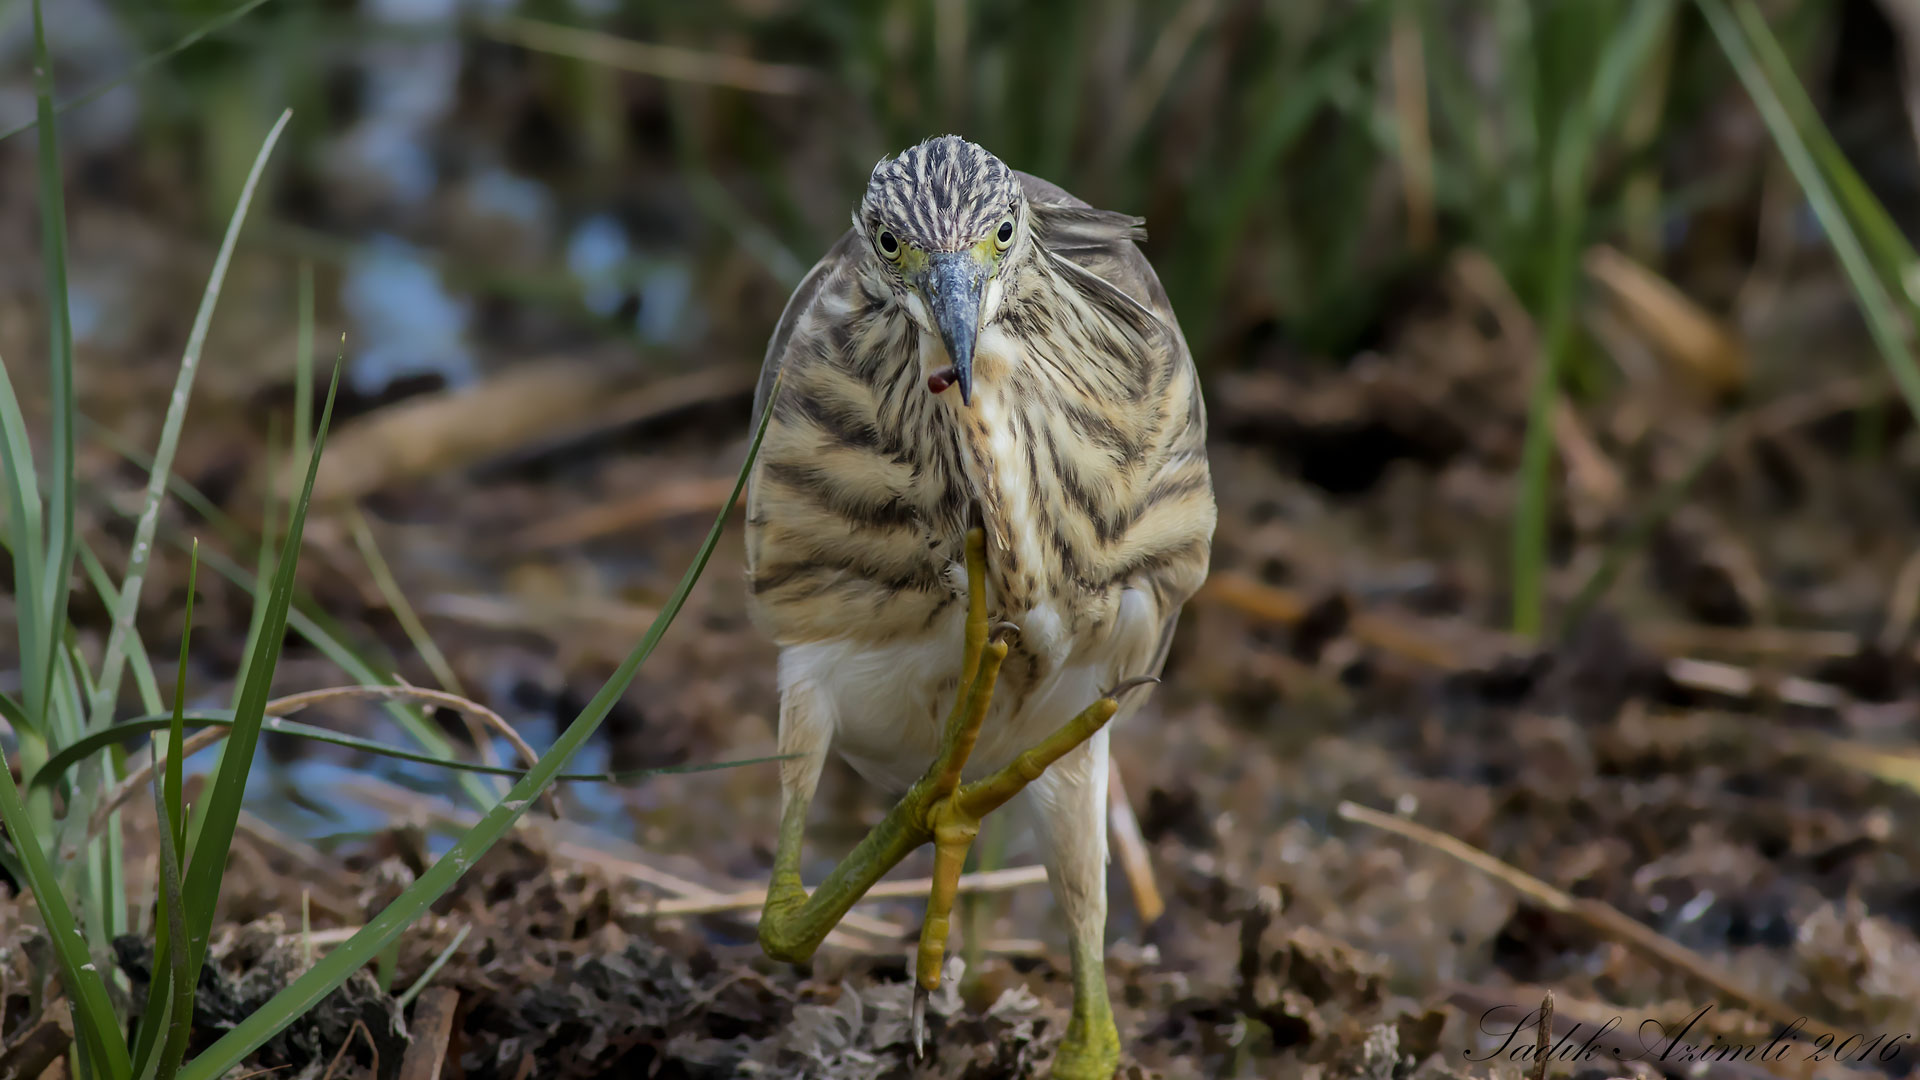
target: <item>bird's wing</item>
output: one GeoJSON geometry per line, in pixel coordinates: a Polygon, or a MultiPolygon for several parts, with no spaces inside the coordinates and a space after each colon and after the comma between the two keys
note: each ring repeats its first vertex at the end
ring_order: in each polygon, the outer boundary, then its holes
{"type": "Polygon", "coordinates": [[[1049,181],[1023,173],[1017,173],[1034,215],[1036,230],[1048,250],[1118,290],[1170,326],[1175,324],[1170,301],[1154,270],[1135,242],[1146,239],[1143,217],[1097,209],[1049,181]]]}
{"type": "MultiPolygon", "coordinates": [[[[1175,353],[1175,361],[1191,373],[1192,359],[1162,283],[1136,242],[1145,239],[1144,218],[1097,209],[1049,181],[1024,173],[1017,173],[1035,218],[1035,228],[1045,247],[1066,265],[1081,272],[1071,276],[1100,306],[1143,329],[1139,317],[1145,314],[1154,325],[1147,335],[1151,341],[1156,337],[1175,353]]],[[[1148,671],[1129,674],[1160,675],[1168,656],[1179,614],[1179,604],[1165,616],[1148,671]]],[[[1192,436],[1199,438],[1204,430],[1204,406],[1195,394],[1197,421],[1192,436]]]]}
{"type": "Polygon", "coordinates": [[[850,228],[814,266],[794,290],[769,341],[754,396],[750,433],[758,429],[775,380],[784,363],[794,330],[799,318],[815,300],[822,285],[840,265],[856,240],[856,232],[850,228]]]}

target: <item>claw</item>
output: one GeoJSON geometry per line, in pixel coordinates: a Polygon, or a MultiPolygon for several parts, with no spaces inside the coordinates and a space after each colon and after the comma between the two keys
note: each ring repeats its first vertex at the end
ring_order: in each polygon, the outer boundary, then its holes
{"type": "Polygon", "coordinates": [[[920,1060],[924,1055],[925,1015],[929,992],[916,982],[914,987],[910,1015],[910,1026],[915,1058],[920,1060]]]}
{"type": "Polygon", "coordinates": [[[1004,620],[992,625],[990,640],[996,641],[1017,639],[1021,632],[1020,625],[1004,620]]]}
{"type": "Polygon", "coordinates": [[[1103,696],[1110,699],[1116,699],[1126,692],[1142,686],[1157,684],[1161,681],[1157,676],[1140,676],[1123,680],[1103,696]]]}

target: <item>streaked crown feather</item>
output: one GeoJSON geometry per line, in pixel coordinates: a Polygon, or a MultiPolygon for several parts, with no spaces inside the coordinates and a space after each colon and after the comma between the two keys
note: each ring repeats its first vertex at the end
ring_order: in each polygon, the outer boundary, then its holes
{"type": "Polygon", "coordinates": [[[901,239],[933,252],[963,250],[987,236],[1008,214],[1016,211],[1023,197],[1016,174],[989,151],[956,135],[931,138],[891,158],[882,159],[874,168],[860,211],[863,227],[870,236],[882,227],[897,231],[901,239]]]}

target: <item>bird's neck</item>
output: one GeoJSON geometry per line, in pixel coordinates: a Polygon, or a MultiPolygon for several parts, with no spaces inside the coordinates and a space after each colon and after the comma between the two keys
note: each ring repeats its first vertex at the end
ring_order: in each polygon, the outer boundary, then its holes
{"type": "MultiPolygon", "coordinates": [[[[925,441],[935,465],[956,470],[955,484],[980,511],[988,530],[997,606],[1015,614],[1052,601],[1081,581],[1096,580],[1105,539],[1121,528],[1152,476],[1146,448],[1159,444],[1165,409],[1149,391],[1158,373],[1147,369],[1152,350],[1143,343],[1117,340],[1122,331],[1073,304],[1073,289],[1009,289],[998,315],[981,331],[975,348],[973,401],[963,406],[956,387],[929,399],[934,437],[925,441]],[[1044,304],[1028,295],[1053,298],[1044,304]]],[[[920,333],[916,358],[919,380],[950,362],[937,336],[920,333]]]]}

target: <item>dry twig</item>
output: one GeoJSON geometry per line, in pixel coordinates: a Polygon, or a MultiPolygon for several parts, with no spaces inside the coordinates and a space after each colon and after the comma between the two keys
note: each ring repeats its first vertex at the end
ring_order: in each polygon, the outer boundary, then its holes
{"type": "Polygon", "coordinates": [[[332,1080],[336,1070],[342,1061],[348,1049],[352,1046],[356,1035],[363,1036],[373,1054],[373,1062],[372,1074],[376,1076],[380,1075],[379,1064],[379,1051],[364,1021],[355,1019],[346,1038],[331,1060],[321,1080],[332,1080]]]}
{"type": "Polygon", "coordinates": [[[713,52],[634,41],[591,30],[585,30],[519,17],[506,17],[479,22],[480,32],[498,41],[541,52],[570,57],[667,80],[728,87],[763,94],[789,96],[803,93],[816,82],[812,72],[804,68],[713,52]]]}
{"type": "Polygon", "coordinates": [[[445,986],[430,988],[422,992],[416,1003],[410,1025],[411,1043],[402,1061],[398,1080],[439,1080],[448,1050],[453,1021],[460,997],[458,990],[445,986]]]}
{"type": "Polygon", "coordinates": [[[1434,245],[1437,236],[1432,145],[1429,121],[1423,35],[1413,8],[1403,8],[1396,10],[1391,27],[1389,61],[1391,65],[1393,104],[1401,165],[1401,183],[1406,212],[1408,247],[1415,252],[1425,252],[1434,245]]]}
{"type": "Polygon", "coordinates": [[[1776,676],[1724,663],[1681,657],[1666,661],[1665,673],[1675,684],[1694,690],[1705,691],[1742,699],[1769,696],[1783,703],[1802,707],[1838,711],[1844,709],[1853,699],[1841,687],[1796,676],[1776,676]]]}
{"type": "Polygon", "coordinates": [[[609,503],[599,503],[565,516],[538,522],[519,533],[513,542],[516,549],[535,551],[577,544],[616,532],[640,528],[669,517],[699,512],[714,513],[731,496],[735,478],[729,476],[724,478],[704,478],[666,482],[629,498],[609,503]]]}
{"type": "Polygon", "coordinates": [[[1553,1033],[1554,1000],[1550,987],[1543,996],[1537,1028],[1537,1035],[1534,1066],[1531,1080],[1546,1080],[1546,1076],[1553,1033]]]}
{"type": "MultiPolygon", "coordinates": [[[[595,834],[589,843],[579,839],[585,829],[561,820],[526,819],[522,826],[541,836],[552,857],[595,866],[612,875],[642,883],[676,898],[711,899],[724,894],[650,864],[643,849],[595,834]]],[[[393,814],[411,814],[437,820],[458,828],[471,828],[480,814],[371,777],[356,777],[346,784],[356,799],[393,814]]],[[[906,940],[909,931],[896,923],[851,911],[827,940],[830,944],[865,952],[879,951],[872,938],[889,942],[906,940]]]]}
{"type": "Polygon", "coordinates": [[[1632,326],[1695,385],[1713,395],[1734,391],[1746,382],[1748,366],[1746,350],[1738,335],[1663,277],[1615,249],[1603,244],[1587,250],[1583,261],[1587,273],[1600,283],[1632,326]]]}
{"type": "MultiPolygon", "coordinates": [[[[492,710],[469,699],[447,692],[409,686],[364,685],[328,688],[303,692],[272,700],[265,707],[263,730],[273,730],[275,720],[287,718],[307,707],[331,701],[347,699],[404,700],[450,708],[497,731],[511,743],[530,769],[539,757],[512,726],[492,710]]],[[[98,836],[114,812],[152,779],[156,756],[149,750],[144,761],[136,767],[101,801],[89,821],[89,838],[98,836]]],[[[206,728],[186,738],[181,752],[184,759],[229,735],[229,727],[206,728]]],[[[561,816],[556,793],[550,788],[546,793],[550,812],[557,818],[561,816]]]]}
{"type": "MultiPolygon", "coordinates": [[[[627,372],[595,362],[558,360],[517,366],[469,387],[411,398],[346,422],[329,439],[312,498],[320,506],[361,497],[395,482],[417,479],[484,462],[522,455],[710,401],[752,392],[754,373],[737,367],[717,367],[634,386],[627,372]]],[[[278,489],[292,491],[296,475],[290,466],[280,470],[278,489]]]]}
{"type": "MultiPolygon", "coordinates": [[[[1353,610],[1346,628],[1360,643],[1441,671],[1455,671],[1520,651],[1518,643],[1500,634],[1459,621],[1440,625],[1406,613],[1353,610]]],[[[1315,606],[1294,590],[1265,584],[1237,571],[1222,571],[1212,574],[1195,599],[1219,603],[1255,617],[1290,624],[1300,623],[1315,606]]]]}
{"type": "MultiPolygon", "coordinates": [[[[719,894],[702,897],[644,901],[628,907],[627,914],[645,917],[685,916],[737,912],[756,911],[764,905],[767,891],[764,887],[727,894],[719,894]]],[[[1001,892],[1047,882],[1046,870],[1039,866],[1026,866],[960,875],[958,892],[962,894],[1001,892]]],[[[933,883],[929,877],[896,881],[880,881],[868,890],[857,903],[925,897],[930,891],[933,883]]]]}
{"type": "MultiPolygon", "coordinates": [[[[1557,448],[1566,465],[1571,483],[1582,495],[1582,503],[1609,515],[1620,507],[1627,487],[1618,469],[1599,447],[1578,414],[1563,396],[1555,402],[1553,432],[1557,448]]],[[[1539,350],[1538,336],[1533,321],[1498,267],[1482,253],[1467,250],[1454,259],[1454,272],[1470,293],[1482,302],[1493,316],[1517,366],[1524,371],[1534,371],[1539,350]]]]}
{"type": "Polygon", "coordinates": [[[1848,631],[1805,629],[1775,626],[1714,626],[1678,621],[1637,621],[1632,628],[1632,637],[1656,653],[1665,656],[1680,656],[1702,652],[1750,656],[1785,656],[1799,658],[1827,659],[1851,657],[1860,651],[1861,639],[1848,631]]]}
{"type": "Polygon", "coordinates": [[[1596,931],[1635,950],[1646,957],[1712,988],[1720,996],[1783,1025],[1799,1024],[1808,1034],[1833,1036],[1836,1042],[1846,1037],[1833,1028],[1776,999],[1740,985],[1695,952],[1663,936],[1600,900],[1577,898],[1454,837],[1401,818],[1343,800],[1336,809],[1341,818],[1384,830],[1449,856],[1504,883],[1540,907],[1581,920],[1596,931]]]}
{"type": "Polygon", "coordinates": [[[1157,885],[1151,859],[1136,816],[1127,793],[1118,761],[1109,758],[1109,823],[1115,857],[1128,881],[1142,926],[1148,926],[1157,921],[1167,908],[1157,885]]]}

